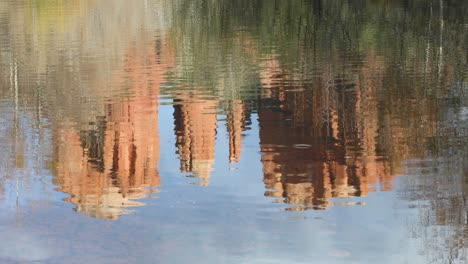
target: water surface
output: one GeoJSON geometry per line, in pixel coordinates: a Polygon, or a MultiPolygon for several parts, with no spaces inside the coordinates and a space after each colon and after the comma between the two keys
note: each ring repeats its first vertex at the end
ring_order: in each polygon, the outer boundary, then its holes
{"type": "Polygon", "coordinates": [[[0,148],[0,220],[3,239],[0,243],[0,261],[7,263],[433,263],[465,263],[467,256],[468,190],[468,4],[461,0],[326,1],[322,0],[272,1],[251,0],[187,1],[183,0],[107,1],[6,1],[0,2],[0,148]]]}

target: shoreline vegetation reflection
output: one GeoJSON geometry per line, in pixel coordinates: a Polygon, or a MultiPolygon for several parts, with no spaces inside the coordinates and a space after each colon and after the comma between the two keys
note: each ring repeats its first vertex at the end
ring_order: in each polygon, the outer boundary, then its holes
{"type": "Polygon", "coordinates": [[[395,178],[404,175],[407,188],[401,191],[402,198],[423,203],[419,211],[427,218],[425,226],[453,226],[454,243],[449,257],[454,258],[465,247],[467,212],[468,39],[467,4],[463,1],[450,0],[408,1],[243,1],[154,1],[133,3],[123,1],[34,1],[20,4],[14,1],[0,2],[0,57],[2,132],[1,146],[8,150],[1,160],[2,180],[0,192],[5,192],[15,175],[29,166],[51,170],[56,190],[67,194],[65,201],[74,204],[75,210],[96,218],[115,219],[144,204],[141,200],[164,188],[165,175],[159,174],[160,155],[171,155],[179,159],[179,172],[196,179],[196,188],[206,188],[214,176],[215,154],[219,130],[226,131],[229,164],[243,161],[245,136],[258,138],[265,196],[273,202],[284,203],[290,211],[327,209],[334,204],[361,205],[366,203],[332,199],[367,196],[372,192],[394,190],[395,178]],[[172,126],[176,153],[161,153],[160,126],[172,126]],[[172,107],[172,117],[161,119],[160,107],[172,107]],[[250,132],[254,118],[258,126],[256,136],[250,132]],[[28,157],[44,157],[34,161],[28,157]]]}

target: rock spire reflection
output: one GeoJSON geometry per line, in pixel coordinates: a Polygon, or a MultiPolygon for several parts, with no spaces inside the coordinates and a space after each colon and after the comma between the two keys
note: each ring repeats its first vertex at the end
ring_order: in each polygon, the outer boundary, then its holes
{"type": "Polygon", "coordinates": [[[246,121],[245,118],[247,114],[246,112],[246,108],[244,104],[241,100],[234,100],[230,105],[229,111],[227,115],[226,123],[229,136],[229,162],[232,163],[239,162],[240,160],[242,149],[242,133],[245,129],[245,125],[246,121]]]}
{"type": "Polygon", "coordinates": [[[292,77],[279,72],[278,63],[274,61],[264,65],[261,76],[265,91],[259,112],[260,140],[265,186],[268,190],[265,195],[280,198],[279,201],[291,204],[290,210],[323,209],[330,205],[330,198],[337,197],[366,196],[370,191],[374,191],[376,184],[381,183],[383,192],[390,190],[393,176],[387,157],[379,155],[377,142],[379,125],[378,93],[382,86],[382,68],[379,64],[379,58],[370,56],[365,62],[362,72],[362,78],[355,80],[337,77],[323,76],[315,78],[310,85],[287,85],[285,78],[292,77]]]}
{"type": "Polygon", "coordinates": [[[62,124],[66,128],[58,131],[59,141],[57,148],[57,176],[55,183],[60,186],[59,190],[70,195],[66,200],[76,204],[76,210],[97,218],[116,219],[122,214],[130,212],[125,208],[144,204],[135,200],[148,196],[148,192],[154,192],[154,188],[161,184],[158,168],[160,153],[160,144],[158,124],[158,101],[160,85],[164,80],[164,70],[170,63],[170,49],[157,43],[153,43],[143,53],[133,46],[127,54],[123,72],[115,75],[115,83],[128,85],[132,98],[113,99],[104,105],[105,116],[99,117],[91,129],[79,131],[73,128],[73,124],[62,124]]]}
{"type": "Polygon", "coordinates": [[[177,99],[175,99],[174,112],[176,140],[176,145],[180,160],[180,171],[193,173],[193,176],[200,179],[199,185],[204,186],[209,185],[213,165],[215,161],[215,148],[217,120],[216,112],[217,102],[213,100],[197,98],[196,94],[188,92],[184,92],[177,95],[177,99]]]}

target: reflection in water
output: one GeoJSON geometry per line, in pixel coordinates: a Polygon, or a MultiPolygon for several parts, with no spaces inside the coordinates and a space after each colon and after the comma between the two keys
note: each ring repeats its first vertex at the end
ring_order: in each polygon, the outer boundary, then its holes
{"type": "Polygon", "coordinates": [[[127,82],[132,94],[132,99],[119,99],[115,102],[109,102],[105,104],[105,116],[93,125],[93,129],[80,132],[74,129],[66,128],[57,132],[60,138],[57,148],[57,177],[54,182],[61,187],[57,190],[71,194],[66,200],[77,205],[76,210],[97,218],[115,219],[121,214],[127,212],[124,208],[143,204],[133,199],[143,198],[149,190],[142,188],[160,186],[160,176],[158,170],[160,151],[158,124],[158,105],[159,87],[164,79],[162,69],[168,66],[161,63],[170,57],[169,48],[162,48],[158,41],[152,44],[145,54],[133,47],[127,55],[123,73],[115,75],[116,82],[127,82]]]}
{"type": "Polygon", "coordinates": [[[294,86],[281,85],[282,80],[278,78],[276,67],[270,68],[274,63],[266,66],[262,74],[262,83],[281,83],[275,87],[266,87],[268,96],[259,112],[260,138],[265,185],[269,190],[265,194],[274,197],[285,197],[285,202],[297,205],[292,209],[323,208],[329,206],[329,197],[366,196],[379,181],[384,191],[391,190],[392,176],[387,156],[379,156],[377,151],[378,130],[380,126],[378,103],[378,94],[382,88],[382,70],[378,56],[365,59],[360,80],[349,80],[342,78],[318,77],[313,80],[314,85],[294,86]]]}
{"type": "MultiPolygon", "coordinates": [[[[235,28],[219,29],[214,21],[210,26],[226,33],[226,39],[197,28],[196,24],[180,25],[182,19],[168,20],[158,26],[151,26],[147,19],[160,15],[163,8],[171,8],[182,17],[186,11],[177,5],[154,4],[152,14],[134,7],[128,23],[117,23],[135,39],[142,38],[139,42],[124,41],[112,22],[105,25],[104,43],[120,52],[116,55],[104,54],[113,62],[100,73],[93,70],[107,64],[97,59],[96,65],[80,60],[82,66],[75,68],[66,57],[74,61],[79,54],[48,55],[66,69],[61,75],[53,69],[55,81],[48,85],[71,84],[70,95],[57,88],[57,94],[48,91],[38,97],[39,101],[50,100],[58,109],[58,118],[68,120],[56,131],[58,142],[56,158],[59,189],[72,195],[69,200],[85,210],[83,204],[95,204],[89,208],[106,207],[100,200],[110,186],[114,186],[116,195],[126,199],[137,198],[138,187],[159,185],[158,163],[159,151],[157,103],[162,82],[172,83],[174,88],[163,91],[173,100],[177,154],[180,160],[180,170],[200,179],[199,185],[208,186],[215,161],[215,148],[219,108],[224,115],[229,138],[229,162],[240,162],[243,133],[250,117],[245,103],[253,99],[258,118],[266,196],[284,197],[283,202],[292,204],[294,210],[327,207],[332,197],[364,196],[381,185],[380,190],[392,190],[393,177],[400,173],[399,163],[412,155],[408,138],[414,138],[419,145],[423,138],[432,136],[436,120],[434,111],[428,110],[413,115],[430,116],[423,120],[424,134],[420,128],[408,134],[413,119],[406,121],[402,117],[416,109],[409,107],[419,95],[422,108],[432,108],[434,100],[433,93],[422,94],[421,89],[409,89],[406,99],[401,93],[401,87],[407,87],[410,79],[421,87],[432,84],[444,89],[441,85],[459,74],[442,61],[442,46],[438,48],[440,54],[431,55],[431,42],[427,43],[423,64],[418,65],[403,58],[390,57],[393,61],[403,60],[412,72],[396,69],[385,52],[354,35],[346,37],[346,41],[362,42],[370,48],[364,52],[351,45],[349,52],[328,43],[342,43],[342,38],[325,35],[313,40],[318,49],[330,51],[327,56],[318,55],[307,45],[298,45],[298,50],[285,52],[280,45],[276,51],[262,51],[265,40],[257,39],[251,29],[234,34],[235,28]],[[137,34],[138,24],[149,30],[158,30],[156,42],[137,34]],[[194,32],[195,39],[205,35],[215,57],[198,41],[181,31],[183,27],[194,32]],[[165,42],[160,39],[166,29],[175,46],[175,54],[169,52],[165,42]],[[302,71],[290,67],[291,61],[298,59],[294,53],[303,54],[297,65],[302,71]],[[92,101],[83,105],[73,103],[76,95],[92,101]],[[86,175],[100,175],[90,178],[91,183],[80,183],[86,175]],[[426,78],[430,73],[437,73],[438,80],[426,78]],[[442,69],[446,74],[446,80],[440,77],[442,69]],[[398,79],[402,73],[408,80],[398,79]],[[168,70],[176,60],[177,66],[168,70]],[[82,123],[93,124],[83,128],[82,123]],[[110,44],[118,36],[118,41],[110,44]]],[[[74,13],[67,20],[59,10],[73,8],[80,10],[98,10],[103,17],[115,18],[125,4],[118,1],[112,5],[112,12],[104,12],[101,5],[54,6],[48,16],[43,6],[26,6],[39,14],[41,29],[48,33],[48,24],[62,21],[64,29],[79,27],[85,53],[91,56],[101,49],[88,45],[99,35],[93,18],[84,25],[78,23],[87,13],[74,13]]],[[[336,6],[314,5],[314,15],[309,22],[321,30],[330,28],[334,23],[320,21],[324,7],[334,11],[336,6]]],[[[53,32],[44,43],[49,43],[54,39],[64,43],[65,32],[53,32]]],[[[200,6],[200,13],[188,15],[194,19],[205,19],[206,6],[200,6]]],[[[36,71],[38,75],[46,71],[47,62],[40,59],[36,71]]],[[[256,19],[254,15],[237,13],[232,16],[244,16],[246,22],[256,19]]],[[[306,41],[300,36],[293,35],[287,43],[306,41]]],[[[371,34],[375,29],[357,23],[356,28],[361,26],[371,34]]],[[[437,22],[438,16],[430,16],[430,27],[437,22]]],[[[284,42],[283,36],[273,32],[272,37],[284,42]]],[[[138,205],[136,200],[115,203],[138,205]]],[[[267,15],[272,7],[265,5],[264,10],[267,15]]],[[[271,21],[266,18],[261,22],[268,26],[271,21]]]]}
{"type": "MultiPolygon", "coordinates": [[[[116,225],[138,218],[143,229],[151,227],[155,206],[162,228],[150,242],[163,246],[165,253],[186,246],[183,242],[168,243],[158,236],[174,238],[173,232],[198,239],[196,232],[213,233],[213,241],[222,240],[226,243],[196,243],[214,251],[225,245],[229,259],[239,260],[239,255],[262,256],[262,252],[248,251],[258,248],[276,257],[273,244],[278,234],[291,234],[298,222],[287,217],[304,216],[304,222],[320,230],[322,226],[306,217],[320,215],[339,222],[324,235],[331,248],[341,246],[350,250],[331,249],[332,255],[360,263],[356,256],[387,250],[363,243],[354,248],[356,233],[373,236],[373,220],[383,213],[376,201],[392,203],[402,198],[421,219],[409,228],[423,243],[424,255],[434,262],[462,262],[466,259],[467,223],[467,89],[467,2],[462,0],[394,1],[264,1],[260,0],[138,1],[1,1],[0,8],[0,145],[5,154],[0,157],[0,206],[36,215],[45,214],[62,202],[91,217],[115,220],[135,209],[139,213],[111,222],[116,225]],[[242,240],[237,236],[244,228],[254,234],[259,244],[233,250],[230,244],[242,240]],[[356,223],[339,223],[342,215],[358,218],[367,210],[370,221],[363,232],[356,223]],[[195,179],[188,181],[200,186],[179,184],[181,174],[195,179]],[[359,208],[336,207],[332,205],[367,205],[359,208]],[[231,223],[235,234],[227,239],[231,223]],[[159,192],[157,200],[146,199],[159,192]],[[37,201],[52,201],[46,207],[37,201]],[[208,226],[205,220],[219,218],[208,226]],[[267,230],[264,234],[255,233],[263,227],[267,230]],[[182,208],[187,199],[191,206],[182,208]],[[227,220],[219,212],[233,218],[227,220]]],[[[323,257],[321,253],[311,256],[304,254],[297,262],[305,263],[323,257]]],[[[82,217],[76,224],[101,222],[82,217]]],[[[138,229],[122,232],[128,238],[138,229]]],[[[301,238],[290,242],[306,245],[301,238]]],[[[404,208],[393,209],[406,216],[404,208]]],[[[386,219],[395,228],[401,225],[386,219]]]]}
{"type": "Polygon", "coordinates": [[[177,96],[174,107],[174,112],[177,152],[180,156],[181,165],[179,169],[183,172],[191,172],[196,177],[201,180],[199,184],[206,187],[209,183],[215,156],[216,126],[217,121],[216,104],[216,100],[202,99],[197,99],[197,94],[187,93],[182,93],[177,96]]]}
{"type": "MultiPolygon", "coordinates": [[[[210,177],[215,160],[215,150],[217,123],[217,101],[208,99],[197,99],[198,95],[193,93],[183,92],[177,94],[174,103],[174,115],[177,153],[181,162],[180,171],[193,173],[193,176],[201,180],[198,185],[205,186],[209,185],[210,177]]],[[[229,163],[239,162],[241,156],[242,144],[242,133],[245,129],[246,121],[246,110],[243,102],[239,100],[229,102],[226,124],[228,132],[229,142],[229,163]]]]}
{"type": "Polygon", "coordinates": [[[226,120],[228,133],[229,133],[229,163],[235,163],[240,161],[242,150],[242,134],[246,127],[247,122],[248,118],[246,108],[244,104],[241,100],[233,100],[230,104],[226,120]]]}
{"type": "Polygon", "coordinates": [[[431,263],[468,263],[468,255],[466,249],[466,242],[468,238],[468,126],[468,83],[459,83],[454,85],[449,93],[443,96],[439,103],[444,109],[441,113],[441,118],[437,125],[437,130],[430,139],[428,148],[429,152],[423,159],[416,159],[408,162],[408,168],[412,177],[407,179],[407,183],[402,192],[404,197],[412,201],[411,206],[418,209],[419,221],[411,226],[411,231],[423,237],[425,245],[424,251],[431,263]],[[453,102],[454,98],[460,99],[458,102],[453,102]]]}

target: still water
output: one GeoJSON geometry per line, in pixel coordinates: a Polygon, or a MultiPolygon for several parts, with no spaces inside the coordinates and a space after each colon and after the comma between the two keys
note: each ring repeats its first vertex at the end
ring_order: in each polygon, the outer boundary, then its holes
{"type": "Polygon", "coordinates": [[[463,0],[375,0],[371,1],[311,0],[277,1],[247,0],[152,0],[130,1],[4,0],[0,2],[0,233],[0,263],[466,263],[468,254],[468,3],[463,0]]]}

